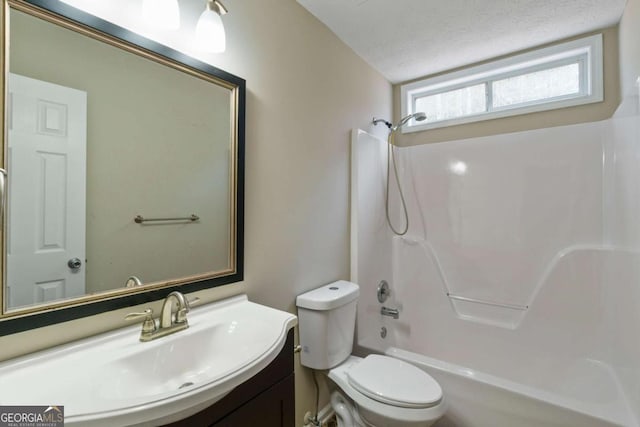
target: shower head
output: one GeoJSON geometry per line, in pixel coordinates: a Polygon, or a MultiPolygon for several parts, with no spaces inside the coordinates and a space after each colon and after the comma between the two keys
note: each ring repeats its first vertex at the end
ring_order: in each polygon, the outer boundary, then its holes
{"type": "Polygon", "coordinates": [[[391,127],[391,130],[394,131],[400,128],[413,119],[419,122],[420,121],[424,121],[427,117],[425,113],[423,112],[417,112],[403,117],[395,126],[391,127]]]}
{"type": "Polygon", "coordinates": [[[390,122],[383,119],[378,119],[374,118],[372,122],[375,126],[379,123],[383,123],[393,132],[400,128],[413,119],[417,121],[424,121],[427,117],[424,112],[418,112],[406,116],[401,119],[395,126],[390,122]]]}

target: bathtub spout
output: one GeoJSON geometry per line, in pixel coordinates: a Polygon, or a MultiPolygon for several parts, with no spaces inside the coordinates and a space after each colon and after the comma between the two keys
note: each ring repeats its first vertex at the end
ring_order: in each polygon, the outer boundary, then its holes
{"type": "Polygon", "coordinates": [[[390,308],[382,306],[381,311],[381,315],[386,316],[392,317],[394,319],[398,319],[399,317],[399,310],[397,309],[390,308]]]}

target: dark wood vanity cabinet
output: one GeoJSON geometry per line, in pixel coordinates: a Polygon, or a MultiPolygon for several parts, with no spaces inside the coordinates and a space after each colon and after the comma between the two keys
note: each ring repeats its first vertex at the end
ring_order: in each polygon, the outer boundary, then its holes
{"type": "Polygon", "coordinates": [[[295,402],[293,360],[294,353],[293,334],[293,328],[288,334],[284,347],[276,358],[266,368],[244,383],[237,387],[225,397],[211,406],[188,418],[167,425],[166,427],[243,427],[247,426],[276,427],[293,427],[295,423],[295,402]]]}

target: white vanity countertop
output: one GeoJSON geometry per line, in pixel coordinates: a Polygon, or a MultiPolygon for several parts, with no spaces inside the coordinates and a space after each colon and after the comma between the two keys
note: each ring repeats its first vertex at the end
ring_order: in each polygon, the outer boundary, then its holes
{"type": "Polygon", "coordinates": [[[188,316],[190,328],[150,342],[139,342],[140,324],[0,363],[0,405],[63,405],[65,414],[65,425],[100,426],[166,424],[189,416],[220,400],[234,388],[265,368],[283,348],[289,329],[297,324],[297,318],[292,314],[250,302],[245,294],[192,309],[188,316]]]}

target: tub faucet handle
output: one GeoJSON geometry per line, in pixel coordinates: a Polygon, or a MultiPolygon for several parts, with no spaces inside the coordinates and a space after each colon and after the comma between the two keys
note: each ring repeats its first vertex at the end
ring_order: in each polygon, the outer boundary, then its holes
{"type": "Polygon", "coordinates": [[[391,293],[388,282],[386,280],[382,280],[379,284],[377,290],[377,298],[380,303],[384,303],[390,295],[391,293]]]}

